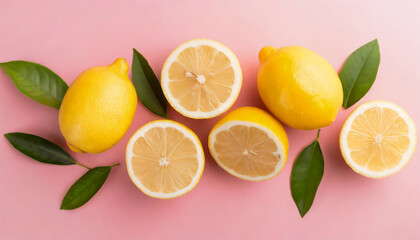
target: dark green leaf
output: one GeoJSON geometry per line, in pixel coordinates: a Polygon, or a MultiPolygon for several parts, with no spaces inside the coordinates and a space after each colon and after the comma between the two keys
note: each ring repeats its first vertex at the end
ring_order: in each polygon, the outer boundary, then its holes
{"type": "Polygon", "coordinates": [[[315,141],[308,146],[301,152],[296,161],[293,167],[291,175],[291,188],[292,196],[298,208],[299,212],[302,218],[308,212],[311,207],[315,197],[316,192],[321,181],[323,176],[324,170],[324,162],[322,152],[318,141],[319,135],[320,130],[318,130],[318,135],[315,141]]]}
{"type": "Polygon", "coordinates": [[[59,109],[63,98],[68,88],[67,84],[56,74],[49,69],[36,63],[23,61],[11,61],[9,62],[0,63],[0,66],[13,81],[16,86],[23,94],[40,103],[59,109]]]}
{"type": "Polygon", "coordinates": [[[62,165],[69,165],[76,164],[76,162],[69,153],[57,145],[43,138],[34,135],[18,132],[13,133],[9,133],[4,135],[13,146],[15,148],[24,154],[40,162],[49,164],[62,165]]]}
{"type": "Polygon", "coordinates": [[[145,58],[135,49],[133,49],[133,54],[132,73],[133,81],[137,94],[144,106],[157,115],[167,118],[167,101],[164,95],[160,84],[157,78],[152,69],[145,58]]]}
{"type": "Polygon", "coordinates": [[[105,166],[103,167],[96,167],[91,169],[75,182],[70,188],[66,194],[62,202],[60,209],[65,210],[71,210],[83,206],[87,202],[97,193],[104,183],[109,175],[110,171],[113,166],[105,166]]]}
{"type": "Polygon", "coordinates": [[[352,53],[347,59],[342,68],[340,72],[339,77],[342,83],[344,95],[343,102],[343,107],[346,109],[350,107],[362,98],[369,90],[375,81],[379,66],[380,60],[380,55],[379,46],[377,38],[361,47],[352,53]]]}

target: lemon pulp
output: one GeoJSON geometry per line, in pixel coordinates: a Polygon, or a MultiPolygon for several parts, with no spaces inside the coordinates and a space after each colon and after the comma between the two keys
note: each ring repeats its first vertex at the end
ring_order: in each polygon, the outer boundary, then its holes
{"type": "Polygon", "coordinates": [[[227,129],[217,133],[214,148],[220,162],[228,168],[231,169],[241,175],[246,175],[253,178],[255,177],[268,175],[275,171],[279,161],[282,160],[277,146],[273,139],[272,140],[266,132],[254,126],[249,126],[249,124],[243,124],[239,123],[227,129]]]}
{"type": "Polygon", "coordinates": [[[408,127],[405,121],[394,110],[385,108],[374,107],[366,111],[355,119],[351,129],[347,138],[348,145],[352,159],[359,165],[363,166],[372,171],[381,171],[395,167],[401,160],[409,145],[408,127]]]}

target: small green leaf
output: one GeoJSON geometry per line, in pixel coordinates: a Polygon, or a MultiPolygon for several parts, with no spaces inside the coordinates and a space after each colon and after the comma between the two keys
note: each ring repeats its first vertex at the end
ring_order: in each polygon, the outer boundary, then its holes
{"type": "Polygon", "coordinates": [[[303,150],[298,157],[293,167],[291,175],[291,190],[293,199],[296,204],[302,219],[311,207],[313,202],[319,185],[322,179],[324,171],[324,161],[321,149],[318,141],[320,130],[318,130],[318,135],[314,142],[312,143],[303,150]]]}
{"type": "Polygon", "coordinates": [[[99,190],[102,186],[106,180],[112,168],[117,165],[110,166],[96,167],[91,169],[75,182],[70,188],[66,194],[62,202],[60,209],[65,210],[70,210],[78,208],[82,206],[92,198],[99,190]]]}
{"type": "Polygon", "coordinates": [[[339,77],[342,83],[344,95],[343,102],[343,107],[346,109],[352,106],[364,96],[369,90],[375,81],[379,66],[380,60],[380,56],[379,45],[377,39],[376,39],[364,45],[355,51],[348,57],[341,70],[339,74],[339,77]]]}
{"type": "Polygon", "coordinates": [[[62,148],[55,144],[41,137],[29,134],[17,132],[12,133],[8,133],[4,135],[12,145],[15,148],[24,154],[40,162],[49,164],[62,165],[67,165],[78,164],[72,157],[71,155],[62,148]]]}
{"type": "Polygon", "coordinates": [[[160,84],[157,78],[152,69],[145,58],[135,49],[133,49],[132,76],[134,85],[138,96],[143,104],[145,106],[151,111],[155,114],[165,118],[167,118],[167,101],[164,95],[160,84]]]}
{"type": "Polygon", "coordinates": [[[63,98],[68,88],[67,84],[55,73],[43,66],[36,63],[23,61],[12,61],[8,62],[0,63],[0,66],[13,81],[16,87],[24,94],[34,100],[45,105],[59,109],[63,98]]]}

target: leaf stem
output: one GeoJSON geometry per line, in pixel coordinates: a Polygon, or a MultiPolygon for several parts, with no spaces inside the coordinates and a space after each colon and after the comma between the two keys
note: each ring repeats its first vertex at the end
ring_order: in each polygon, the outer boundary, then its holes
{"type": "Polygon", "coordinates": [[[115,166],[120,165],[120,163],[116,163],[116,164],[110,166],[110,168],[113,168],[115,166]]]}
{"type": "Polygon", "coordinates": [[[316,140],[317,141],[318,141],[320,134],[321,129],[318,129],[316,140]]]}
{"type": "Polygon", "coordinates": [[[90,170],[91,168],[82,164],[77,162],[73,160],[72,160],[75,164],[81,166],[90,170]]]}

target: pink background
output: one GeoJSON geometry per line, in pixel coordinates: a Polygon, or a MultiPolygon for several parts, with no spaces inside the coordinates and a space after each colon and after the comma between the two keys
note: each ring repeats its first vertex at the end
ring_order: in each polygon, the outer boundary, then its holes
{"type": "MultiPolygon", "coordinates": [[[[202,179],[195,189],[187,195],[171,200],[157,200],[144,195],[130,182],[125,166],[125,146],[131,135],[143,124],[158,118],[139,103],[134,121],[125,137],[113,149],[101,154],[72,154],[77,160],[89,166],[97,166],[121,162],[121,166],[114,168],[104,186],[93,199],[80,209],[69,211],[59,210],[61,201],[70,185],[86,171],[81,167],[44,165],[30,159],[13,149],[2,135],[0,139],[0,240],[35,239],[310,239],[420,239],[420,158],[418,150],[408,165],[399,173],[386,179],[372,180],[354,173],[346,164],[340,154],[338,143],[339,129],[351,110],[341,111],[335,123],[322,131],[320,140],[325,159],[325,174],[310,212],[301,220],[290,193],[289,180],[292,165],[298,153],[315,138],[316,131],[303,131],[286,128],[291,145],[289,158],[283,171],[279,176],[266,182],[254,183],[235,178],[218,167],[206,149],[206,165],[202,179]]],[[[69,84],[80,72],[89,67],[108,64],[118,57],[125,57],[131,65],[133,46],[144,55],[158,75],[166,58],[175,47],[187,40],[199,37],[215,39],[230,47],[239,59],[243,70],[244,83],[239,97],[233,108],[248,105],[264,108],[257,92],[258,51],[264,46],[302,45],[316,51],[328,60],[335,69],[339,70],[347,56],[358,47],[375,38],[379,39],[382,59],[376,83],[362,101],[382,99],[396,102],[406,110],[420,127],[419,95],[420,89],[419,57],[420,53],[420,1],[412,1],[328,0],[312,1],[120,1],[95,0],[51,1],[40,0],[34,1],[0,0],[0,62],[15,60],[33,61],[47,66],[58,74],[69,84]]],[[[21,94],[4,72],[0,70],[0,134],[16,131],[38,134],[65,147],[65,142],[59,131],[57,110],[37,103],[21,94]]],[[[170,107],[169,114],[171,119],[182,122],[195,131],[206,147],[209,130],[219,118],[207,120],[195,120],[184,118],[170,107]]]]}

